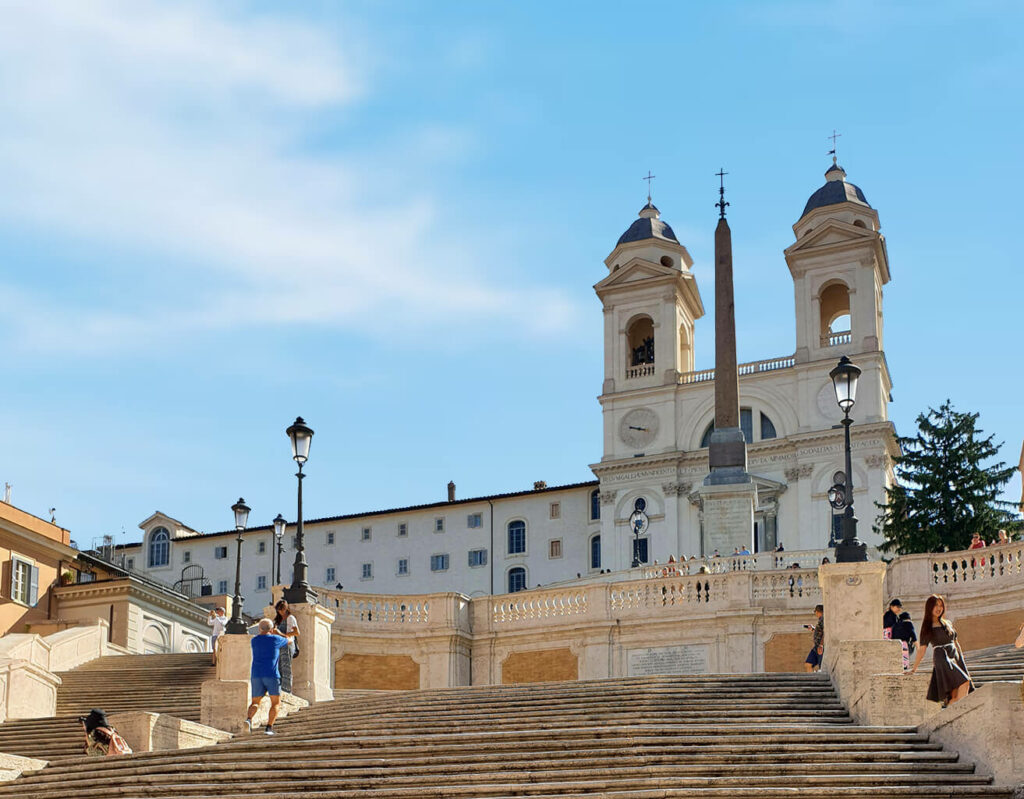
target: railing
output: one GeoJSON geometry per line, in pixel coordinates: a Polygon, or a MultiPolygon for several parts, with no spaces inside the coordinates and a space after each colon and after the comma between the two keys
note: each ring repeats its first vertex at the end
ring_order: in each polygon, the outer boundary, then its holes
{"type": "Polygon", "coordinates": [[[653,363],[648,363],[627,367],[626,374],[626,379],[631,379],[649,376],[653,375],[655,372],[655,367],[653,363]]]}
{"type": "Polygon", "coordinates": [[[537,619],[554,619],[586,615],[588,608],[586,591],[578,588],[552,592],[525,591],[503,596],[492,602],[491,618],[494,624],[504,624],[537,619]]]}
{"type": "MultiPolygon", "coordinates": [[[[774,358],[740,364],[737,369],[740,376],[789,368],[795,366],[795,355],[786,357],[774,358]]],[[[679,384],[687,384],[704,382],[714,380],[715,374],[715,369],[698,370],[679,375],[679,384]]]]}
{"type": "Polygon", "coordinates": [[[350,595],[335,598],[333,610],[336,620],[346,620],[378,625],[424,625],[430,623],[430,599],[420,597],[350,595]]]}
{"type": "Polygon", "coordinates": [[[933,585],[942,586],[953,584],[966,584],[1018,579],[1024,574],[1024,544],[1018,542],[979,549],[931,555],[929,559],[930,572],[933,585]]]}
{"type": "Polygon", "coordinates": [[[821,594],[816,569],[787,570],[783,572],[766,572],[752,575],[751,586],[751,598],[754,604],[767,600],[792,600],[799,599],[820,600],[821,594]]]}
{"type": "Polygon", "coordinates": [[[643,567],[642,574],[643,578],[648,579],[685,575],[697,575],[703,573],[718,574],[739,571],[758,571],[802,569],[815,569],[825,558],[834,559],[834,552],[828,549],[785,552],[763,552],[755,554],[722,556],[701,559],[697,558],[663,564],[655,564],[643,567]]]}
{"type": "Polygon", "coordinates": [[[843,345],[851,343],[852,339],[852,331],[842,331],[823,335],[821,337],[821,347],[831,347],[843,345]]]}
{"type": "Polygon", "coordinates": [[[719,576],[702,575],[695,577],[678,577],[646,582],[611,584],[609,592],[609,606],[612,611],[618,612],[632,610],[646,611],[676,607],[696,607],[724,604],[727,598],[726,580],[719,576]]]}

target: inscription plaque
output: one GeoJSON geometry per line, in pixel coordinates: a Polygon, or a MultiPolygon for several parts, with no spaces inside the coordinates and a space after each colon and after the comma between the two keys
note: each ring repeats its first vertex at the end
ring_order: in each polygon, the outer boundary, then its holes
{"type": "Polygon", "coordinates": [[[706,674],[709,670],[709,646],[705,644],[627,650],[627,676],[677,675],[690,674],[706,674]]]}

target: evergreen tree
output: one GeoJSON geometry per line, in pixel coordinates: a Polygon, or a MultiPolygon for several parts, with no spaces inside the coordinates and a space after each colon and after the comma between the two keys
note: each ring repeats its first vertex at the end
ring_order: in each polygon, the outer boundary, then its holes
{"type": "Polygon", "coordinates": [[[997,455],[1002,445],[993,443],[994,435],[984,438],[976,423],[980,414],[956,412],[948,399],[938,410],[931,408],[917,417],[917,436],[898,438],[903,454],[895,459],[896,483],[887,490],[887,503],[877,505],[885,512],[875,530],[886,539],[879,549],[898,554],[942,551],[944,545],[951,551],[966,549],[975,531],[987,542],[994,539],[1001,527],[1015,527],[1011,503],[998,499],[1001,490],[1016,470],[1002,462],[985,465],[997,455]]]}

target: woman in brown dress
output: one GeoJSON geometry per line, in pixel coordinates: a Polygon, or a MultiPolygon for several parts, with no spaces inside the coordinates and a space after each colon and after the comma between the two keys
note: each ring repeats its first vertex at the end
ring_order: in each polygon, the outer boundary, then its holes
{"type": "Polygon", "coordinates": [[[914,664],[908,673],[912,674],[916,672],[928,646],[933,648],[933,668],[927,694],[928,701],[942,702],[944,707],[962,698],[974,689],[959,645],[956,640],[957,635],[952,623],[944,618],[946,606],[943,597],[933,594],[927,599],[919,637],[919,646],[914,664]]]}

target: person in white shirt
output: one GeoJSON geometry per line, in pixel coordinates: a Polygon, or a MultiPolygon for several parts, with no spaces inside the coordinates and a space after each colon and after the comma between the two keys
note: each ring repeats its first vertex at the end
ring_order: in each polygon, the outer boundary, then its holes
{"type": "Polygon", "coordinates": [[[224,632],[227,622],[226,611],[224,607],[218,607],[210,612],[207,623],[212,627],[211,636],[212,664],[216,665],[217,659],[217,642],[219,638],[224,632]]]}
{"type": "Polygon", "coordinates": [[[290,611],[287,601],[283,599],[275,603],[274,633],[288,638],[289,644],[287,653],[282,653],[279,663],[281,678],[281,690],[292,693],[291,659],[298,653],[298,642],[299,630],[296,618],[290,611]]]}

